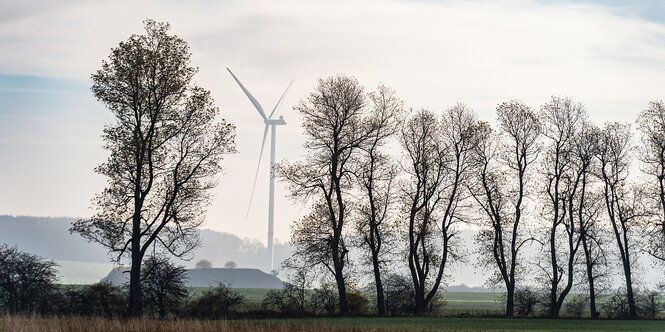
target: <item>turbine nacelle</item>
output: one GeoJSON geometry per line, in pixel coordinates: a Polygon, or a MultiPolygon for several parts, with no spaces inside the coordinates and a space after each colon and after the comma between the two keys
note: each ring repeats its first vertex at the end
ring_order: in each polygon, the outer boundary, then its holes
{"type": "Polygon", "coordinates": [[[283,117],[283,116],[280,115],[278,119],[272,119],[264,120],[264,123],[267,125],[285,125],[286,123],[283,117]]]}

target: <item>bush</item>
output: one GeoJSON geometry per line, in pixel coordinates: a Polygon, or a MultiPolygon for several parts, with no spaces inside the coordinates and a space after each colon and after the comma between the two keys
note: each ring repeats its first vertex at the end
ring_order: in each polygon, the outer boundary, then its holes
{"type": "Polygon", "coordinates": [[[20,251],[15,247],[9,247],[3,244],[0,248],[0,307],[11,314],[26,313],[33,313],[37,312],[43,314],[48,308],[49,297],[56,291],[55,283],[57,279],[55,267],[58,265],[51,261],[46,261],[37,256],[20,251]]]}
{"type": "Polygon", "coordinates": [[[185,285],[186,271],[183,266],[177,266],[171,263],[167,258],[154,256],[147,259],[143,264],[141,275],[143,302],[145,310],[154,316],[158,314],[160,318],[165,318],[168,312],[177,313],[187,296],[188,291],[185,285]]]}
{"type": "Polygon", "coordinates": [[[387,314],[393,316],[401,316],[413,314],[415,311],[415,292],[411,280],[404,276],[395,274],[387,275],[384,281],[384,292],[386,311],[387,314]]]}
{"type": "Polygon", "coordinates": [[[534,313],[536,306],[541,302],[538,293],[529,287],[525,287],[516,289],[514,296],[514,309],[516,314],[520,316],[528,316],[534,313]]]}
{"type": "Polygon", "coordinates": [[[295,315],[303,315],[306,311],[306,295],[304,289],[300,289],[293,285],[285,282],[285,288],[281,290],[274,289],[269,291],[265,296],[262,302],[262,306],[264,310],[276,311],[282,314],[295,315]]]}
{"type": "Polygon", "coordinates": [[[637,306],[638,312],[640,317],[650,319],[655,319],[660,311],[663,307],[663,303],[659,300],[660,294],[656,291],[651,290],[642,295],[637,296],[637,306]]]}
{"type": "Polygon", "coordinates": [[[607,302],[602,305],[603,310],[608,318],[625,319],[630,318],[630,312],[627,297],[622,291],[618,291],[609,298],[607,302]]]}
{"type": "Polygon", "coordinates": [[[190,316],[203,319],[217,319],[226,318],[232,314],[235,307],[245,302],[245,298],[223,284],[219,284],[218,286],[206,292],[202,295],[192,301],[188,306],[187,311],[190,316]]]}
{"type": "Polygon", "coordinates": [[[565,310],[568,315],[575,318],[581,318],[583,315],[587,306],[587,300],[588,300],[587,296],[580,294],[572,296],[566,303],[565,306],[565,310]]]}
{"type": "Polygon", "coordinates": [[[322,282],[321,287],[314,290],[312,295],[310,297],[310,307],[313,314],[322,313],[329,315],[335,315],[338,304],[338,294],[333,284],[329,282],[322,282]]]}
{"type": "Polygon", "coordinates": [[[87,316],[104,317],[118,317],[126,314],[127,306],[126,302],[127,296],[124,288],[104,282],[89,285],[71,286],[62,287],[59,293],[58,300],[61,304],[53,313],[63,315],[87,316]]]}
{"type": "Polygon", "coordinates": [[[359,290],[354,289],[347,291],[347,301],[349,313],[353,315],[364,315],[368,313],[369,301],[367,297],[359,290]]]}

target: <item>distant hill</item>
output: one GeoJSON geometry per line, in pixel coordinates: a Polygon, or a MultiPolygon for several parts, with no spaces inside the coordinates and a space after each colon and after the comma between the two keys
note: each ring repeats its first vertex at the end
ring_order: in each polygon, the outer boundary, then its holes
{"type": "MultiPolygon", "coordinates": [[[[275,276],[263,272],[257,269],[241,268],[202,268],[187,270],[187,277],[185,284],[189,287],[204,287],[215,286],[221,283],[233,288],[266,288],[279,289],[283,288],[283,282],[275,276]]],[[[123,285],[129,283],[129,277],[128,268],[124,267],[114,269],[102,280],[117,285],[123,285]]]]}
{"type": "MultiPolygon", "coordinates": [[[[68,230],[71,224],[77,218],[60,218],[0,215],[0,243],[18,247],[19,249],[44,258],[54,260],[61,265],[60,269],[61,283],[93,283],[98,281],[107,274],[112,265],[107,249],[96,243],[90,243],[77,234],[70,234],[68,230]]],[[[261,242],[255,239],[242,239],[232,234],[203,229],[200,234],[203,245],[195,251],[192,259],[188,261],[176,260],[177,264],[193,269],[195,262],[205,258],[210,261],[213,267],[221,267],[228,261],[233,261],[237,263],[238,268],[264,268],[267,264],[267,249],[261,242]]],[[[292,250],[288,244],[277,242],[275,246],[275,266],[280,266],[282,261],[291,256],[292,250]]]]}

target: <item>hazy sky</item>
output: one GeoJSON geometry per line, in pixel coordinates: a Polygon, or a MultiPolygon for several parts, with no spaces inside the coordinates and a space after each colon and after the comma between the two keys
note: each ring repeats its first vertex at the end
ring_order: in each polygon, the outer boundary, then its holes
{"type": "MultiPolygon", "coordinates": [[[[277,129],[277,159],[297,159],[302,153],[302,138],[298,115],[291,108],[313,88],[316,78],[338,73],[354,75],[370,90],[382,82],[394,88],[410,107],[440,111],[457,102],[465,102],[485,120],[494,120],[496,103],[517,98],[536,108],[554,95],[566,95],[584,103],[596,123],[610,119],[632,121],[650,100],[665,98],[665,1],[657,1],[283,1],[0,1],[0,214],[83,217],[90,215],[90,198],[104,187],[105,179],[93,173],[93,168],[105,160],[106,153],[101,147],[100,133],[110,114],[91,96],[89,78],[117,43],[143,31],[142,20],[149,18],[172,23],[172,32],[184,38],[191,45],[193,65],[201,69],[195,81],[211,91],[222,111],[222,116],[237,126],[238,155],[229,155],[207,218],[208,228],[266,241],[267,225],[267,148],[249,221],[243,222],[263,130],[262,120],[224,68],[229,66],[267,109],[272,107],[290,79],[296,80],[280,112],[289,124],[277,129]]],[[[289,237],[289,223],[307,211],[285,199],[283,186],[277,185],[275,236],[284,242],[289,237]]]]}

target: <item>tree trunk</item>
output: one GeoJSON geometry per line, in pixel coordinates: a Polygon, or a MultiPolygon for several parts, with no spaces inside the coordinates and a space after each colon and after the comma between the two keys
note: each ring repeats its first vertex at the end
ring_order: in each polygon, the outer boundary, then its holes
{"type": "Polygon", "coordinates": [[[130,281],[129,304],[129,316],[131,317],[138,318],[142,317],[142,309],[141,288],[140,279],[141,263],[141,259],[137,249],[136,253],[132,252],[132,262],[130,272],[130,281]]]}
{"type": "Polygon", "coordinates": [[[590,315],[591,319],[596,319],[599,317],[599,313],[596,307],[596,299],[592,260],[591,253],[587,240],[586,235],[586,231],[584,231],[582,235],[582,244],[584,249],[587,277],[589,284],[590,315]]]}
{"type": "Polygon", "coordinates": [[[141,271],[141,265],[142,261],[140,243],[140,235],[141,231],[140,226],[140,215],[139,213],[141,205],[140,201],[137,199],[135,206],[139,207],[135,211],[133,218],[133,229],[131,247],[131,258],[130,281],[129,304],[128,313],[130,317],[138,318],[142,317],[142,306],[140,277],[141,271]]]}
{"type": "Polygon", "coordinates": [[[348,315],[349,311],[347,300],[346,291],[345,281],[342,274],[342,269],[336,265],[335,268],[336,274],[335,272],[335,277],[338,288],[339,301],[340,313],[342,315],[348,315]]]}
{"type": "Polygon", "coordinates": [[[416,302],[415,315],[418,316],[422,316],[425,312],[424,290],[419,287],[417,287],[415,292],[416,302]]]}
{"type": "Polygon", "coordinates": [[[506,305],[506,314],[504,314],[508,317],[513,317],[514,315],[514,284],[507,284],[506,305]]]}
{"type": "MultiPolygon", "coordinates": [[[[626,281],[627,300],[629,305],[629,314],[631,319],[637,319],[637,313],[632,284],[632,278],[630,266],[630,262],[624,262],[624,269],[626,281]]],[[[628,256],[625,258],[628,259],[628,256]]]]}
{"type": "Polygon", "coordinates": [[[385,302],[382,282],[380,274],[380,270],[378,254],[377,252],[373,251],[372,255],[372,259],[374,271],[375,282],[376,286],[377,304],[377,311],[379,316],[386,316],[385,306],[385,302]]]}

